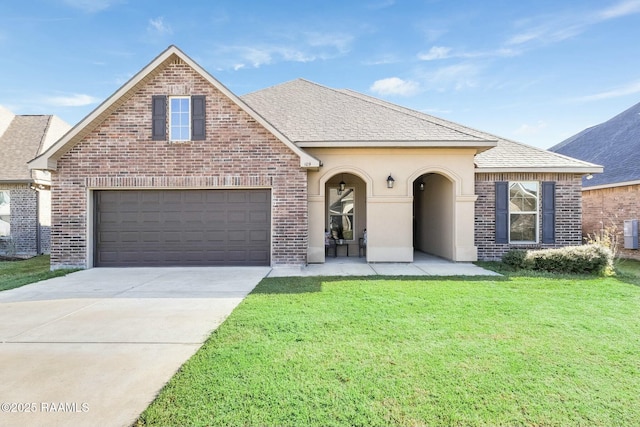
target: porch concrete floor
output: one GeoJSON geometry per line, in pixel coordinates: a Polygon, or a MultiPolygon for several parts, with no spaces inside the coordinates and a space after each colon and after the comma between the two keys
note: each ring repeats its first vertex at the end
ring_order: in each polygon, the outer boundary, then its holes
{"type": "Polygon", "coordinates": [[[484,269],[470,262],[455,262],[417,251],[414,254],[414,261],[410,263],[367,263],[366,257],[327,257],[325,264],[309,264],[305,266],[280,266],[274,267],[267,277],[345,276],[371,276],[375,275],[396,276],[501,276],[498,273],[484,269]]]}

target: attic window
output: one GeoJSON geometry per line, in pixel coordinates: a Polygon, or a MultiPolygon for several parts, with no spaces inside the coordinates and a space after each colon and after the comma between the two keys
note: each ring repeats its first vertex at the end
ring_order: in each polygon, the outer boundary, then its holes
{"type": "Polygon", "coordinates": [[[169,119],[170,141],[189,141],[191,138],[191,118],[190,97],[169,97],[169,119]]]}
{"type": "Polygon", "coordinates": [[[152,95],[152,139],[158,141],[167,141],[167,129],[169,132],[169,140],[175,142],[205,140],[206,136],[205,122],[206,106],[206,99],[204,95],[180,96],[152,95]]]}

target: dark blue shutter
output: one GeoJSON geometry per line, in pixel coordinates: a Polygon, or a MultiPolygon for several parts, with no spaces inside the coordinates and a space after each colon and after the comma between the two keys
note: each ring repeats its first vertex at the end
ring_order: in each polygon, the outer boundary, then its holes
{"type": "Polygon", "coordinates": [[[192,140],[205,140],[205,96],[201,95],[191,97],[192,109],[191,115],[192,117],[192,140]]]}
{"type": "Polygon", "coordinates": [[[152,98],[152,140],[166,140],[166,111],[167,105],[166,100],[166,96],[162,95],[153,95],[152,98]]]}
{"type": "Polygon", "coordinates": [[[542,243],[550,244],[551,243],[555,243],[555,182],[542,182],[542,243]]]}
{"type": "Polygon", "coordinates": [[[508,243],[509,217],[509,212],[508,208],[509,204],[509,186],[508,182],[496,182],[495,185],[495,243],[504,244],[508,243]]]}

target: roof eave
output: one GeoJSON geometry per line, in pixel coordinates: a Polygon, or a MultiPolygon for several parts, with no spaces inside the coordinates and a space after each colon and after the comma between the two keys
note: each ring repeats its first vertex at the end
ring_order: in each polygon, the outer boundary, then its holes
{"type": "Polygon", "coordinates": [[[29,184],[34,182],[34,180],[32,179],[12,179],[10,178],[6,179],[0,178],[0,183],[5,184],[29,184]]]}
{"type": "Polygon", "coordinates": [[[416,140],[397,140],[391,141],[387,140],[371,141],[336,141],[297,141],[296,145],[301,148],[458,148],[475,149],[481,152],[492,148],[497,145],[497,141],[438,141],[416,140]]]}
{"type": "Polygon", "coordinates": [[[29,169],[34,170],[48,170],[52,171],[57,169],[57,160],[50,157],[44,156],[44,153],[39,156],[26,163],[28,164],[29,169]]]}
{"type": "Polygon", "coordinates": [[[611,188],[628,186],[635,185],[640,185],[640,180],[636,180],[632,181],[618,182],[613,183],[605,184],[590,186],[585,186],[583,185],[582,191],[595,190],[611,188]]]}
{"type": "Polygon", "coordinates": [[[569,173],[580,174],[603,173],[603,167],[599,166],[572,167],[566,166],[568,167],[498,167],[494,168],[488,167],[480,167],[475,169],[474,173],[497,173],[520,172],[543,173],[569,173]]]}

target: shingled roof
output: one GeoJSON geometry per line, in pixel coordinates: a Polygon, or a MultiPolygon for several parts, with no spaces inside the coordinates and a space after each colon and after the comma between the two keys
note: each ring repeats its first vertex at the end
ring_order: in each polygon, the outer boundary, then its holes
{"type": "Polygon", "coordinates": [[[39,154],[43,144],[48,126],[52,116],[46,115],[19,115],[14,117],[10,124],[0,137],[0,181],[9,181],[13,182],[28,181],[32,179],[31,173],[27,166],[27,162],[39,154]]]}
{"type": "Polygon", "coordinates": [[[487,139],[485,134],[474,130],[349,90],[336,90],[302,79],[298,79],[245,95],[241,97],[247,104],[265,118],[300,147],[329,146],[395,146],[477,146],[485,149],[496,145],[495,138],[487,139]]]}
{"type": "Polygon", "coordinates": [[[515,171],[550,172],[601,173],[602,167],[598,165],[548,151],[510,140],[499,138],[498,145],[490,150],[476,155],[475,162],[478,172],[504,172],[515,171]]]}
{"type": "Polygon", "coordinates": [[[594,176],[590,180],[583,179],[583,187],[608,186],[629,182],[640,181],[640,102],[630,108],[603,123],[586,129],[554,146],[550,150],[587,161],[604,165],[604,173],[594,176]]]}
{"type": "Polygon", "coordinates": [[[332,89],[303,79],[299,79],[241,96],[243,101],[300,147],[473,147],[479,150],[475,160],[477,172],[500,172],[517,171],[595,173],[601,172],[602,168],[596,165],[505,139],[455,123],[353,91],[332,89]]]}

